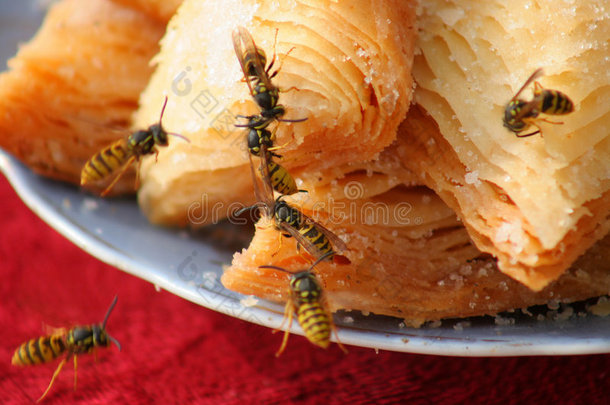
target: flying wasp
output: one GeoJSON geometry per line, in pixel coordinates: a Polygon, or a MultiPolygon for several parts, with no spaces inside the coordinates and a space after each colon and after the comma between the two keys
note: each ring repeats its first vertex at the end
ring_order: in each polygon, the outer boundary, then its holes
{"type": "Polygon", "coordinates": [[[18,366],[26,366],[50,362],[66,352],[66,355],[57,367],[47,388],[37,402],[41,401],[48,393],[64,365],[70,357],[74,355],[74,387],[76,391],[77,381],[77,355],[93,353],[98,347],[109,347],[112,342],[121,350],[120,343],[106,332],[105,327],[110,314],[117,302],[119,297],[115,297],[106,313],[102,323],[83,326],[77,326],[67,330],[61,329],[50,335],[32,339],[22,344],[15,352],[12,358],[12,364],[18,366]]]}
{"type": "Polygon", "coordinates": [[[296,315],[299,324],[303,330],[306,338],[312,343],[325,349],[330,345],[331,329],[335,334],[339,346],[346,354],[347,351],[340,342],[332,319],[332,315],[328,309],[324,299],[322,287],[312,269],[321,261],[326,260],[331,253],[329,252],[321,257],[307,269],[293,273],[281,267],[266,265],[258,267],[273,269],[291,274],[289,283],[291,295],[286,304],[282,326],[287,319],[288,323],[281,346],[276,353],[276,358],[283,352],[287,344],[289,336],[289,331],[292,325],[293,316],[296,315]]]}
{"type": "Polygon", "coordinates": [[[332,232],[317,222],[283,200],[283,194],[276,199],[274,197],[271,176],[267,165],[262,160],[260,167],[263,188],[262,192],[259,186],[252,159],[249,153],[251,172],[257,204],[238,210],[234,215],[240,215],[246,211],[261,208],[264,216],[273,219],[275,226],[280,232],[280,242],[282,237],[294,237],[297,242],[297,250],[301,246],[314,257],[324,257],[331,260],[335,254],[343,252],[348,249],[345,243],[332,232]]]}
{"type": "Polygon", "coordinates": [[[533,98],[530,102],[517,98],[528,85],[542,74],[542,68],[539,68],[529,77],[523,85],[506,106],[503,121],[503,125],[513,132],[518,137],[528,137],[542,132],[542,130],[536,121],[542,121],[553,124],[563,124],[563,122],[558,122],[550,121],[544,118],[539,118],[539,114],[543,113],[550,115],[563,115],[572,112],[574,108],[573,103],[567,95],[561,92],[554,90],[544,89],[538,81],[534,82],[533,98]],[[532,125],[538,130],[527,134],[520,134],[524,131],[532,125]]]}
{"type": "Polygon", "coordinates": [[[158,154],[158,147],[163,147],[168,145],[168,135],[178,136],[188,142],[188,138],[176,133],[166,132],[162,125],[162,119],[168,100],[166,96],[160,115],[159,122],[152,125],[147,129],[134,132],[127,137],[116,141],[95,154],[86,162],[81,172],[81,185],[85,185],[89,183],[101,180],[106,178],[118,171],[118,173],[109,185],[102,191],[101,196],[105,196],[118,181],[130,165],[135,161],[139,162],[142,157],[146,155],[158,154]]]}
{"type": "Polygon", "coordinates": [[[274,120],[288,122],[302,122],[308,118],[290,120],[281,118],[285,113],[285,106],[278,104],[280,92],[280,89],[271,83],[271,79],[277,75],[280,69],[271,72],[275,61],[275,53],[270,63],[266,66],[267,61],[265,52],[260,48],[256,46],[250,34],[246,28],[239,26],[232,32],[232,38],[234,49],[242,70],[251,95],[261,110],[258,120],[251,120],[256,116],[239,116],[249,120],[248,124],[238,126],[260,129],[265,127],[274,120]]]}

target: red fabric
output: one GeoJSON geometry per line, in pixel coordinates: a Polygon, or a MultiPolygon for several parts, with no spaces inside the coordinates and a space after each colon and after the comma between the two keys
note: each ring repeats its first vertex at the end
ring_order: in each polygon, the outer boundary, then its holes
{"type": "Polygon", "coordinates": [[[23,205],[3,177],[0,181],[0,268],[2,305],[0,313],[0,404],[32,404],[45,389],[58,362],[24,368],[11,366],[12,353],[23,341],[43,334],[42,324],[56,327],[99,322],[116,293],[119,300],[106,328],[124,346],[121,353],[114,347],[99,351],[98,362],[91,356],[79,356],[77,392],[73,391],[72,363],[67,363],[44,403],[50,404],[131,404],[358,403],[386,403],[407,402],[413,404],[442,403],[579,403],[583,404],[608,403],[610,392],[609,355],[560,357],[504,358],[453,358],[396,353],[349,347],[350,353],[345,356],[334,344],[326,351],[313,346],[300,336],[292,336],[284,354],[278,360],[273,356],[281,341],[281,334],[272,334],[269,329],[231,318],[193,304],[166,292],[156,292],[150,284],[103,264],[77,248],[45,224],[23,205]]]}

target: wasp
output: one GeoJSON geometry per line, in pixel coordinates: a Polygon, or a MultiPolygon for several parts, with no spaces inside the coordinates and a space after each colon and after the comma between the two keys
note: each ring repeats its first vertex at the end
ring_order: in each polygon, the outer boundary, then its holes
{"type": "MultiPolygon", "coordinates": [[[[274,157],[279,158],[283,157],[273,151],[278,148],[273,146],[273,142],[275,138],[275,131],[272,132],[265,128],[261,128],[254,125],[248,128],[247,139],[248,150],[251,154],[258,157],[262,160],[262,164],[266,166],[273,189],[281,194],[290,195],[305,190],[299,190],[294,179],[284,167],[273,161],[274,157]]],[[[250,120],[260,120],[255,117],[250,120]]]]}
{"type": "Polygon", "coordinates": [[[102,323],[83,326],[77,326],[67,330],[61,329],[50,335],[32,339],[22,344],[15,352],[12,358],[12,364],[18,366],[26,366],[50,362],[65,353],[67,354],[56,369],[48,386],[37,402],[41,401],[48,393],[64,365],[70,357],[74,355],[74,389],[76,389],[77,381],[77,355],[93,353],[98,347],[109,347],[112,342],[121,350],[121,344],[106,332],[105,327],[110,314],[117,302],[119,297],[115,297],[106,313],[102,323]]]}
{"type": "Polygon", "coordinates": [[[253,124],[258,128],[264,128],[274,120],[288,122],[302,122],[308,118],[290,120],[281,118],[285,113],[285,106],[278,104],[280,92],[280,89],[271,83],[271,79],[277,75],[280,69],[271,72],[275,61],[275,52],[270,64],[266,66],[267,61],[265,52],[260,48],[256,46],[249,32],[243,27],[239,26],[232,32],[232,39],[235,52],[239,62],[251,95],[261,110],[260,116],[239,116],[250,120],[248,124],[242,125],[252,128],[253,124]],[[260,119],[253,121],[252,118],[260,117],[260,119]]]}
{"type": "Polygon", "coordinates": [[[325,256],[325,258],[331,258],[338,252],[344,252],[347,248],[345,243],[329,230],[300,211],[283,200],[280,195],[275,201],[273,208],[274,221],[278,230],[286,232],[282,234],[285,237],[294,237],[297,241],[297,250],[302,245],[308,253],[315,257],[325,256]]]}
{"type": "Polygon", "coordinates": [[[249,153],[251,172],[257,204],[249,207],[245,207],[237,211],[235,215],[240,215],[245,211],[260,208],[265,216],[273,219],[276,229],[280,231],[280,242],[282,237],[294,237],[297,242],[297,249],[303,248],[314,257],[324,257],[329,260],[336,254],[347,250],[345,243],[331,231],[283,200],[284,194],[275,199],[274,198],[271,175],[266,164],[262,160],[260,168],[262,181],[262,192],[259,186],[252,159],[249,153]]]}
{"type": "Polygon", "coordinates": [[[118,173],[112,181],[101,194],[103,196],[107,195],[127,169],[134,161],[139,161],[144,156],[153,154],[158,155],[158,147],[164,147],[168,145],[168,135],[177,136],[189,142],[184,136],[174,133],[166,132],[162,125],[162,119],[168,100],[166,96],[160,115],[159,122],[152,125],[147,129],[134,132],[127,137],[116,141],[95,154],[86,162],[81,172],[81,185],[101,180],[106,178],[118,171],[118,173]]]}
{"type": "Polygon", "coordinates": [[[276,353],[276,358],[283,352],[287,344],[294,314],[299,324],[303,330],[306,338],[312,343],[325,349],[329,346],[331,331],[334,331],[339,346],[343,352],[348,353],[338,338],[331,314],[324,299],[322,287],[312,269],[321,261],[327,259],[330,254],[329,252],[321,257],[307,269],[293,273],[281,267],[267,265],[258,267],[278,270],[291,275],[289,283],[291,295],[285,306],[284,317],[280,330],[287,319],[288,323],[281,346],[276,353]]]}
{"type": "Polygon", "coordinates": [[[543,113],[550,115],[564,115],[572,112],[574,108],[573,103],[568,96],[560,91],[545,89],[535,80],[534,85],[533,98],[530,102],[518,98],[524,89],[533,81],[542,74],[542,68],[539,68],[529,77],[523,85],[506,106],[503,121],[503,125],[513,132],[518,137],[528,137],[542,132],[542,130],[536,121],[542,121],[553,124],[563,124],[563,122],[554,122],[543,118],[539,118],[539,114],[543,113]],[[527,134],[520,134],[532,125],[538,130],[527,134]]]}

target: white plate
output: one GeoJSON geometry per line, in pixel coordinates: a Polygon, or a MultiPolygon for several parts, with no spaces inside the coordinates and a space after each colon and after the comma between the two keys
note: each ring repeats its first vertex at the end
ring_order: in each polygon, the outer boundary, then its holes
{"type": "MultiPolygon", "coordinates": [[[[240,304],[245,297],[225,289],[220,283],[221,263],[229,263],[234,250],[219,247],[211,231],[193,234],[185,231],[164,229],[150,225],[142,215],[134,199],[119,199],[105,200],[92,197],[73,187],[39,177],[0,149],[0,167],[24,202],[40,217],[78,246],[103,261],[193,302],[225,314],[275,329],[282,321],[283,306],[258,299],[257,306],[249,307],[240,304]]],[[[414,329],[400,327],[401,321],[395,318],[372,316],[365,317],[357,313],[341,313],[336,316],[341,341],[345,344],[405,352],[459,356],[507,356],[605,353],[610,352],[610,317],[584,316],[575,315],[564,321],[536,320],[531,317],[506,315],[516,320],[512,325],[496,325],[491,318],[470,319],[471,325],[463,328],[455,327],[457,321],[445,321],[441,327],[414,329]]],[[[4,60],[15,52],[17,42],[27,40],[39,25],[41,13],[29,4],[33,2],[0,2],[0,58],[4,60]]],[[[301,333],[300,328],[295,325],[292,332],[301,333]]]]}

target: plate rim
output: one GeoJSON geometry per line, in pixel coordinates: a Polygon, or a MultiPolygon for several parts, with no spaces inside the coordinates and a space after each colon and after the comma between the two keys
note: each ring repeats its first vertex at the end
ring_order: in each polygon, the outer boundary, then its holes
{"type": "MultiPolygon", "coordinates": [[[[208,305],[202,301],[201,293],[172,282],[154,273],[147,272],[143,265],[119,251],[99,242],[95,235],[74,224],[46,201],[33,187],[29,178],[37,175],[7,152],[0,148],[0,169],[24,204],[46,223],[75,245],[96,258],[120,270],[149,282],[171,293],[196,304],[226,315],[273,329],[279,328],[283,315],[277,316],[283,306],[257,297],[257,302],[262,304],[246,308],[236,313],[231,306],[223,305],[216,296],[208,297],[208,305]]],[[[342,324],[338,331],[339,338],[343,344],[382,350],[419,354],[461,357],[502,357],[523,356],[600,354],[610,352],[610,333],[607,339],[596,337],[574,341],[567,337],[556,337],[537,344],[532,342],[511,342],[501,338],[484,340],[468,338],[466,328],[463,339],[458,336],[446,337],[435,334],[436,329],[428,329],[429,335],[407,333],[411,328],[406,328],[404,333],[359,329],[357,325],[348,325],[342,324]]],[[[292,325],[290,332],[303,336],[303,331],[296,325],[292,325]]]]}

